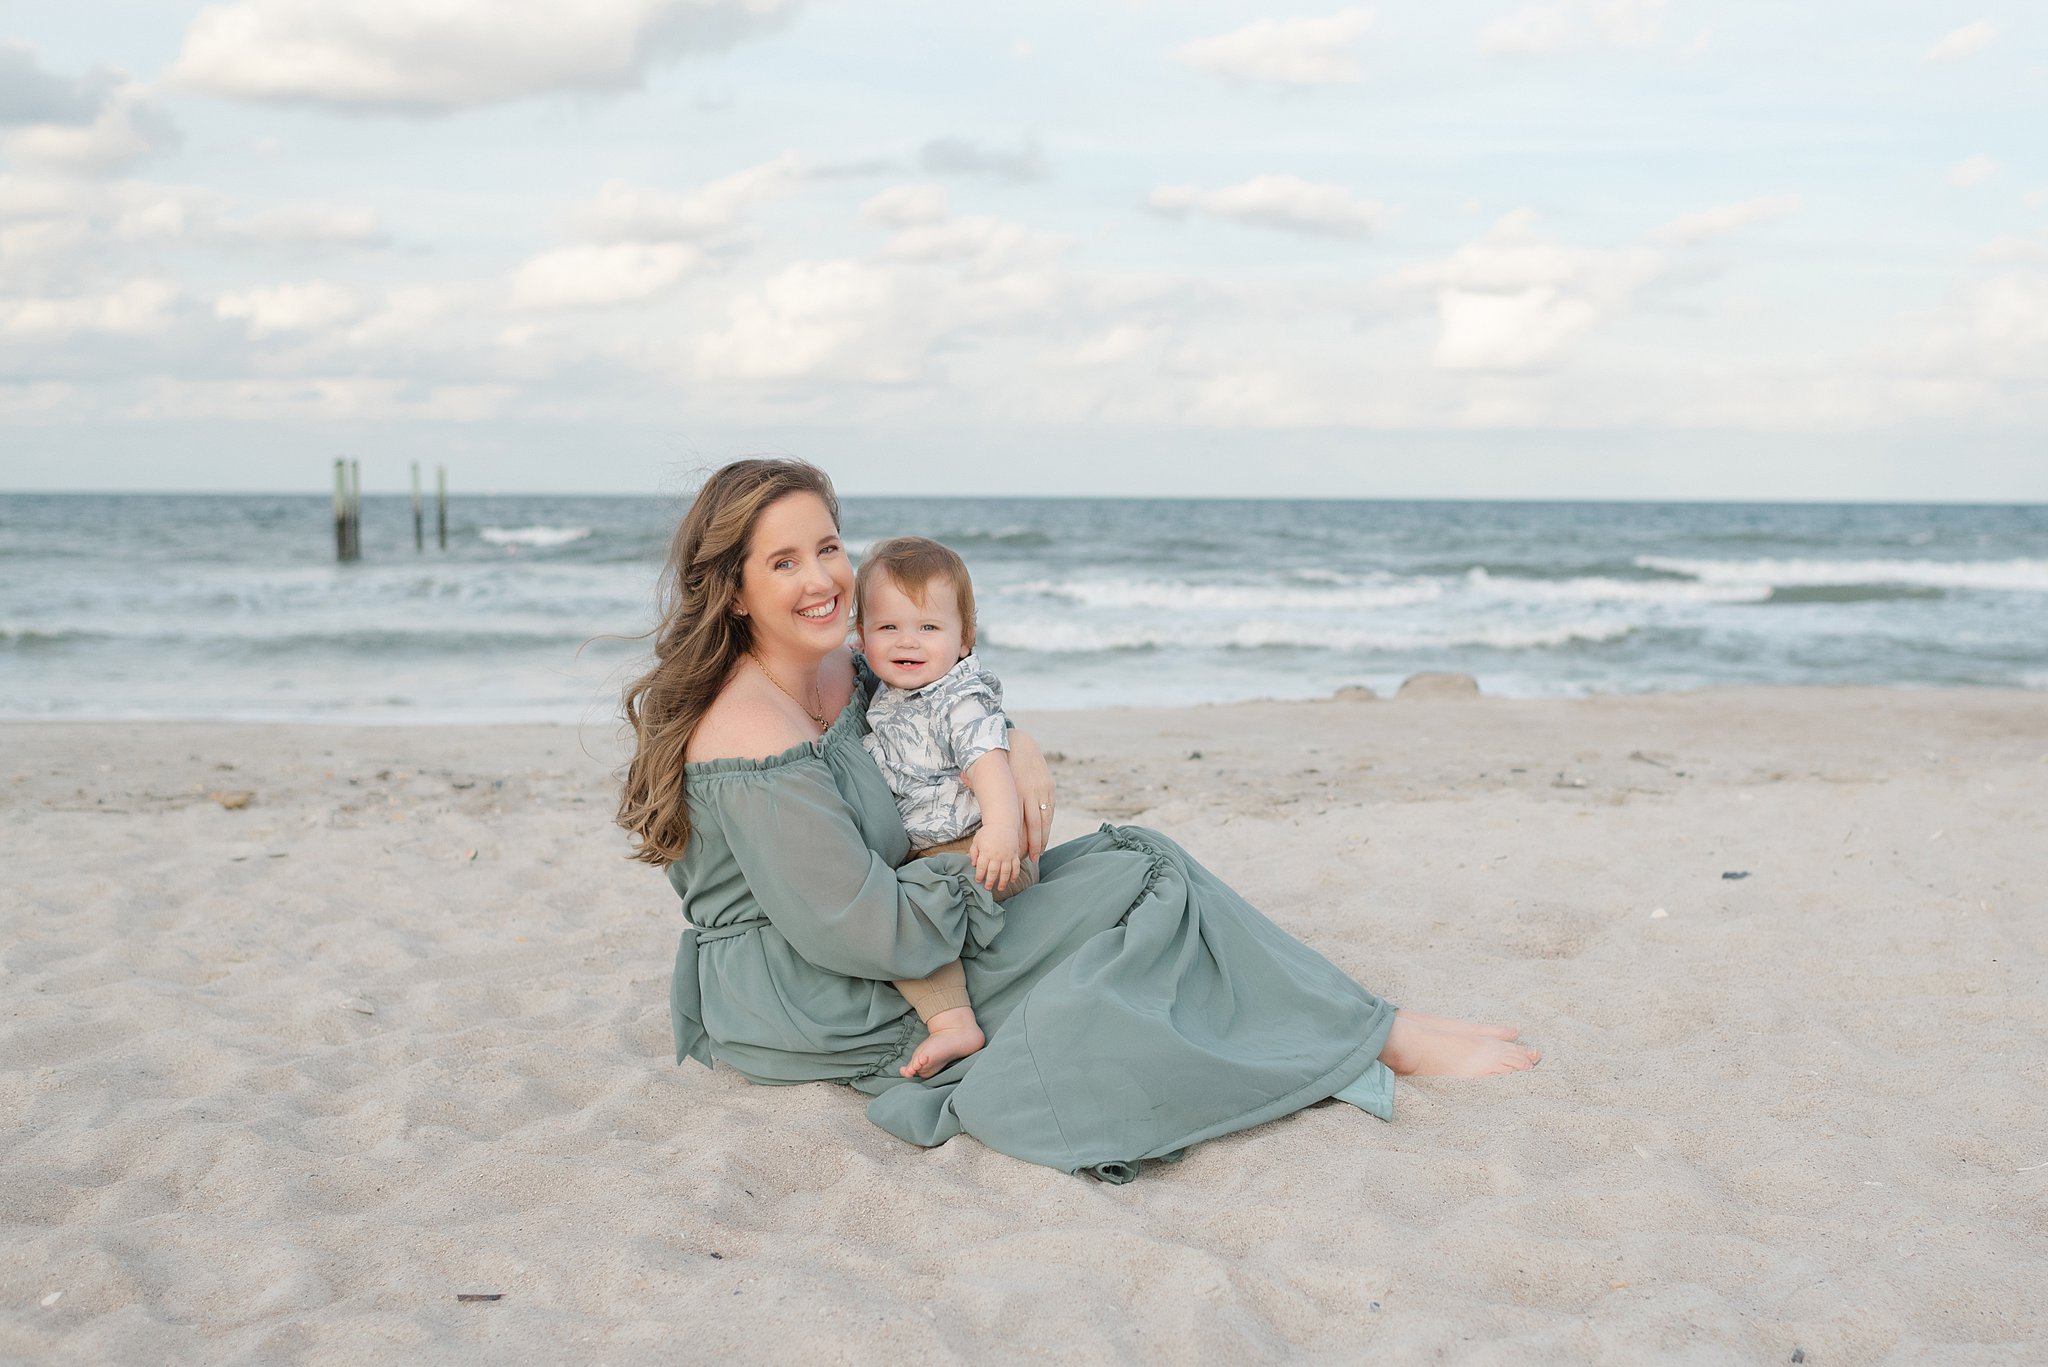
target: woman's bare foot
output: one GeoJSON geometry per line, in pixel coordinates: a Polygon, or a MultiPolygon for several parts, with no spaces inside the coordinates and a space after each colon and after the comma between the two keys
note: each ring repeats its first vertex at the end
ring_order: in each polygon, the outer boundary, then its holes
{"type": "Polygon", "coordinates": [[[971,1007],[957,1007],[936,1013],[927,1023],[929,1034],[900,1072],[905,1078],[929,1076],[952,1062],[968,1056],[984,1047],[985,1038],[971,1007]]]}
{"type": "Polygon", "coordinates": [[[1494,1037],[1439,1030],[1424,1025],[1399,1011],[1379,1057],[1396,1074],[1406,1076],[1482,1077],[1529,1070],[1541,1059],[1541,1050],[1494,1037]]]}
{"type": "Polygon", "coordinates": [[[1397,1017],[1409,1019],[1419,1025],[1445,1032],[1489,1037],[1506,1040],[1518,1039],[1519,1030],[1512,1026],[1485,1024],[1461,1020],[1399,1007],[1397,1017]]]}

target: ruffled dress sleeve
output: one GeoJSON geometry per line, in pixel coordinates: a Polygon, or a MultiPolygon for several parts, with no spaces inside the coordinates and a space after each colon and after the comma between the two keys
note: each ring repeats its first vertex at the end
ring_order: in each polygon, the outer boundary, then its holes
{"type": "Polygon", "coordinates": [[[761,915],[803,960],[823,972],[858,978],[885,980],[920,978],[992,941],[1004,916],[964,859],[917,860],[897,869],[867,845],[823,760],[811,759],[757,771],[712,777],[718,825],[761,915]]]}

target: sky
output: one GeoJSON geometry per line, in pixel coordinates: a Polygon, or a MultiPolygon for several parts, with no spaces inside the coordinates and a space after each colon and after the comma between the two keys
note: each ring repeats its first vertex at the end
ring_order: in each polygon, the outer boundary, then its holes
{"type": "Polygon", "coordinates": [[[467,490],[673,492],[703,465],[765,451],[815,460],[849,493],[2048,501],[2048,13],[2029,3],[1492,0],[1368,7],[1043,0],[995,7],[948,0],[295,0],[32,0],[0,7],[0,489],[326,489],[333,457],[360,459],[366,490],[400,490],[416,460],[467,490]]]}

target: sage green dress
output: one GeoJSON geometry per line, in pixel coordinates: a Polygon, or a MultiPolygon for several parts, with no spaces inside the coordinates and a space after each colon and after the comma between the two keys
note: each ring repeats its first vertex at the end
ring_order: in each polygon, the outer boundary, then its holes
{"type": "Polygon", "coordinates": [[[671,1009],[678,1057],[725,1064],[758,1083],[845,1082],[870,1095],[872,1121],[913,1144],[935,1146],[962,1132],[1017,1158],[1111,1181],[1129,1181],[1140,1160],[1176,1158],[1191,1143],[1265,1122],[1334,1095],[1390,1120],[1393,1076],[1378,1059],[1395,1011],[1264,917],[1163,835],[1138,827],[1110,827],[1046,851],[1039,883],[998,906],[975,881],[965,855],[939,855],[896,867],[909,850],[894,798],[861,742],[872,677],[861,663],[854,697],[821,738],[764,760],[722,759],[685,766],[693,830],[685,856],[667,869],[687,917],[672,978],[671,1009]],[[897,1076],[925,1029],[889,980],[920,978],[959,957],[988,1045],[927,1080],[897,1076]]]}

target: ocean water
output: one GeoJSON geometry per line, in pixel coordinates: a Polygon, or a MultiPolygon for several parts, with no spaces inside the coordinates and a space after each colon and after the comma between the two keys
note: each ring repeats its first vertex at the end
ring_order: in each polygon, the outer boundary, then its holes
{"type": "MultiPolygon", "coordinates": [[[[847,499],[844,526],[852,551],[899,532],[933,535],[960,550],[975,574],[984,658],[1004,677],[1015,710],[1324,696],[1349,683],[1386,691],[1421,669],[1470,671],[1488,693],[1515,696],[1585,695],[1751,684],[2048,687],[2048,507],[1025,499],[847,499]]],[[[630,638],[651,626],[655,580],[680,507],[666,498],[471,496],[451,501],[448,549],[415,553],[406,498],[365,497],[362,561],[337,565],[326,496],[0,495],[0,717],[203,718],[404,722],[607,721],[645,645],[630,638]]]]}

